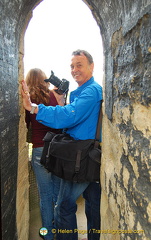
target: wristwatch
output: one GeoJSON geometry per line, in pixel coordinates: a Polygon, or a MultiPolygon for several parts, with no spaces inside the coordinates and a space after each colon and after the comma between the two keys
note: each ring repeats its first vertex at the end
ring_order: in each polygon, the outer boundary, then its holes
{"type": "Polygon", "coordinates": [[[38,105],[34,103],[31,103],[31,108],[32,106],[30,113],[30,114],[34,114],[35,109],[39,106],[38,105]]]}

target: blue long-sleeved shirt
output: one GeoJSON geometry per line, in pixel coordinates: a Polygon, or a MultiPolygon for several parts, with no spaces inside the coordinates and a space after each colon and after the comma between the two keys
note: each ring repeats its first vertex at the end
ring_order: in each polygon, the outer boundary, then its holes
{"type": "Polygon", "coordinates": [[[67,133],[75,139],[77,140],[79,139],[83,140],[88,139],[94,139],[95,137],[98,118],[100,107],[100,103],[102,99],[102,88],[99,84],[95,82],[93,76],[85,83],[74,91],[71,92],[70,97],[70,104],[63,106],[58,105],[55,107],[49,106],[45,106],[41,104],[37,107],[39,108],[36,120],[49,127],[59,129],[67,128],[67,133]]]}

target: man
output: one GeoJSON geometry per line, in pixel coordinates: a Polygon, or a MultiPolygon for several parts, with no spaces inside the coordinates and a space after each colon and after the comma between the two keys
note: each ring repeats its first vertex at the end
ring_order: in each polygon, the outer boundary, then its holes
{"type": "MultiPolygon", "coordinates": [[[[78,84],[78,88],[70,94],[70,104],[64,106],[48,107],[41,104],[33,108],[31,103],[25,82],[23,80],[22,87],[23,89],[22,94],[24,107],[29,111],[34,111],[37,115],[36,119],[45,125],[54,128],[66,128],[69,135],[75,139],[78,140],[94,139],[95,137],[98,118],[102,96],[102,87],[94,81],[93,74],[94,65],[92,56],[87,52],[83,50],[77,50],[72,53],[71,66],[71,73],[73,77],[78,84]]],[[[78,240],[78,235],[76,213],[77,208],[76,201],[82,193],[85,200],[85,210],[87,218],[88,240],[99,240],[99,235],[96,231],[100,229],[100,198],[101,192],[99,183],[91,183],[87,182],[83,183],[76,183],[64,180],[61,180],[61,185],[56,208],[55,211],[55,221],[57,237],[57,240],[78,240]]]]}

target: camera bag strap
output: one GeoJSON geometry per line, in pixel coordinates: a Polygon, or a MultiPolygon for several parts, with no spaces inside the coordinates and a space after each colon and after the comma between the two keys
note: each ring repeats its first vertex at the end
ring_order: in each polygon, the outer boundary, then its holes
{"type": "Polygon", "coordinates": [[[102,102],[101,100],[100,106],[100,110],[98,120],[96,134],[94,148],[98,148],[100,139],[100,136],[102,124],[102,102]]]}

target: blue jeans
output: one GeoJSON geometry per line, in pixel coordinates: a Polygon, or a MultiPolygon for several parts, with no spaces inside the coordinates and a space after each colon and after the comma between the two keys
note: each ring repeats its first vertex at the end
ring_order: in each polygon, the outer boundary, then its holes
{"type": "Polygon", "coordinates": [[[40,163],[41,154],[42,154],[43,147],[38,147],[40,148],[33,148],[32,155],[32,165],[36,178],[38,189],[40,200],[40,208],[42,221],[42,225],[48,229],[48,233],[44,238],[44,239],[49,240],[53,240],[53,235],[52,230],[54,227],[54,207],[56,203],[60,187],[60,178],[57,177],[48,172],[40,163]]]}
{"type": "Polygon", "coordinates": [[[57,240],[77,240],[78,238],[77,223],[76,215],[77,207],[76,201],[81,194],[82,194],[85,199],[85,210],[87,218],[88,234],[88,239],[91,240],[99,240],[100,236],[101,235],[97,233],[93,234],[95,230],[90,230],[93,229],[100,230],[100,197],[101,193],[100,184],[98,183],[78,183],[70,182],[65,180],[61,180],[60,192],[59,193],[57,204],[55,208],[55,224],[57,236],[57,240]]]}
{"type": "Polygon", "coordinates": [[[99,183],[90,183],[89,185],[83,193],[83,196],[85,200],[85,212],[87,219],[87,220],[88,240],[99,240],[100,238],[100,234],[96,233],[95,229],[96,230],[100,230],[101,223],[100,214],[100,202],[101,192],[101,188],[99,183]]]}

